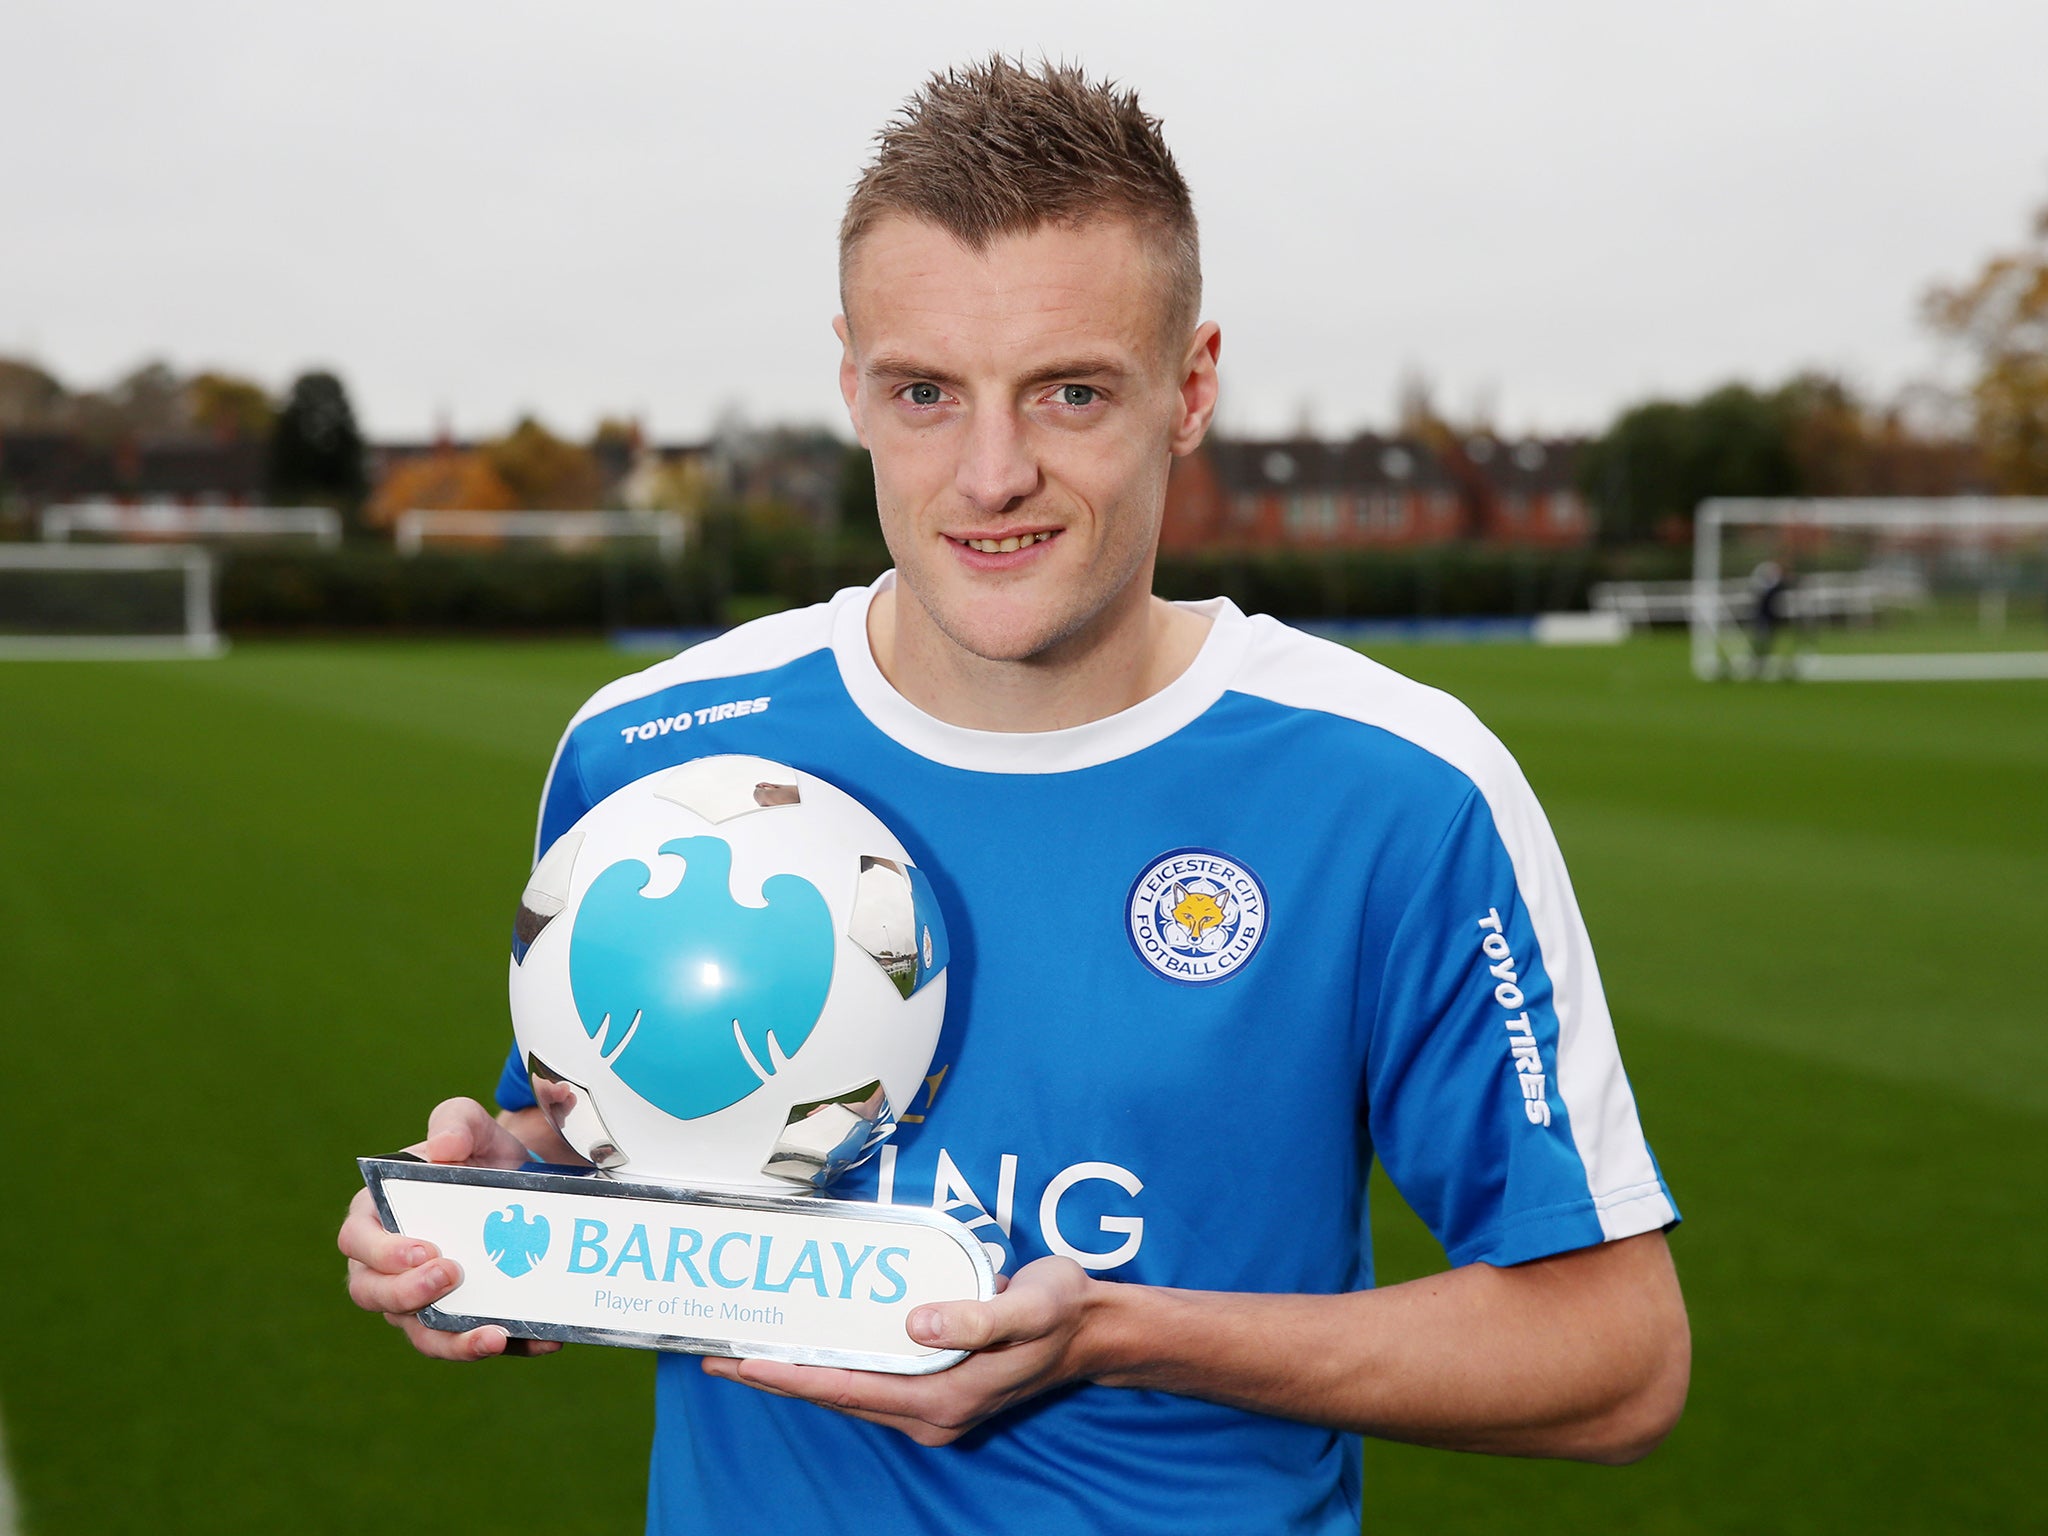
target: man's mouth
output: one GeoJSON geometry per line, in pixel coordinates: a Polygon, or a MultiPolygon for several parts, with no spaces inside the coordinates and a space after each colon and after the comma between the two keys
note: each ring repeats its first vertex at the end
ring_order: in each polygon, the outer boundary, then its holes
{"type": "Polygon", "coordinates": [[[1000,537],[959,538],[947,536],[952,542],[983,553],[1010,553],[1051,539],[1058,530],[1044,530],[1017,535],[1008,535],[1000,537]]]}

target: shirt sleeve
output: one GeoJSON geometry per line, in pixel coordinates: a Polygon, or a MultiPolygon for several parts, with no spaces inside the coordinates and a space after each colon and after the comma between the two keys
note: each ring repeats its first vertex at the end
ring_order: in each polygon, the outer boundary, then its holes
{"type": "Polygon", "coordinates": [[[1549,825],[1518,770],[1492,801],[1476,787],[1461,801],[1428,861],[1391,939],[1368,1046],[1366,1096],[1369,1134],[1388,1174],[1455,1263],[1512,1264],[1670,1225],[1678,1216],[1641,1131],[1582,920],[1549,825]]]}
{"type": "MultiPolygon", "coordinates": [[[[573,724],[559,746],[544,789],[536,831],[535,862],[565,832],[577,822],[593,803],[584,783],[577,751],[575,728],[573,724]]],[[[529,1077],[515,1040],[509,1049],[498,1080],[495,1098],[500,1110],[518,1110],[533,1107],[536,1103],[529,1077]]]]}

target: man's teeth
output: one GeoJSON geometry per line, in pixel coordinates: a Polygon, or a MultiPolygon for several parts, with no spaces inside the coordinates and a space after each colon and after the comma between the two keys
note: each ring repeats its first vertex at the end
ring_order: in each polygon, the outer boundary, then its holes
{"type": "Polygon", "coordinates": [[[1022,536],[1011,536],[1000,539],[972,539],[963,541],[971,548],[985,553],[1008,553],[1030,545],[1048,540],[1053,535],[1050,530],[1022,536]]]}

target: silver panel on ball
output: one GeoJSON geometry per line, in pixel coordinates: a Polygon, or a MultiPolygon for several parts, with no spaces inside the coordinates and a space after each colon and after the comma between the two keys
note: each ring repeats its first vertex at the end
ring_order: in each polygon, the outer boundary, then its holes
{"type": "Polygon", "coordinates": [[[626,1166],[630,1159],[620,1148],[585,1087],[556,1073],[530,1051],[527,1057],[528,1072],[537,1102],[571,1149],[598,1168],[610,1170],[626,1166]]]}
{"type": "Polygon", "coordinates": [[[897,860],[863,855],[849,926],[849,937],[879,965],[905,999],[917,989],[919,945],[915,893],[907,871],[897,860]]]}
{"type": "Polygon", "coordinates": [[[896,1129],[897,1120],[879,1079],[822,1100],[792,1106],[785,1126],[763,1168],[764,1174],[823,1190],[847,1170],[866,1160],[896,1129]]]}
{"type": "Polygon", "coordinates": [[[544,930],[565,910],[575,861],[584,840],[584,833],[572,828],[551,845],[534,869],[522,893],[514,924],[513,955],[515,963],[523,963],[526,953],[544,930]]]}

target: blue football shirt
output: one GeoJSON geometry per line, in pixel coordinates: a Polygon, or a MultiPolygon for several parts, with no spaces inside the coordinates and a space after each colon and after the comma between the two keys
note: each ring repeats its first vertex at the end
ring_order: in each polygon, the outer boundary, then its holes
{"type": "MultiPolygon", "coordinates": [[[[1462,705],[1360,656],[1219,601],[1194,606],[1213,621],[1197,660],[1167,688],[1120,714],[1068,730],[1020,735],[966,730],[923,714],[884,680],[866,643],[866,612],[876,586],[743,627],[603,689],[570,722],[548,779],[537,841],[543,850],[599,799],[640,776],[709,753],[757,753],[835,782],[885,819],[933,883],[951,941],[947,1019],[929,1076],[893,1141],[835,1192],[953,1210],[1022,1262],[1063,1253],[1102,1279],[1236,1292],[1333,1293],[1372,1285],[1365,1178],[1374,1155],[1457,1263],[1506,1265],[1668,1226],[1677,1214],[1643,1137],[1585,930],[1554,837],[1514,760],[1462,705]]],[[[898,1532],[1340,1533],[1359,1530],[1361,1458],[1356,1436],[1164,1394],[1075,1385],[1019,1406],[950,1448],[922,1449],[896,1432],[703,1376],[694,1358],[659,1360],[649,1530],[874,1528],[898,1532]]],[[[535,1102],[515,1051],[497,1095],[511,1109],[535,1102]]]]}

